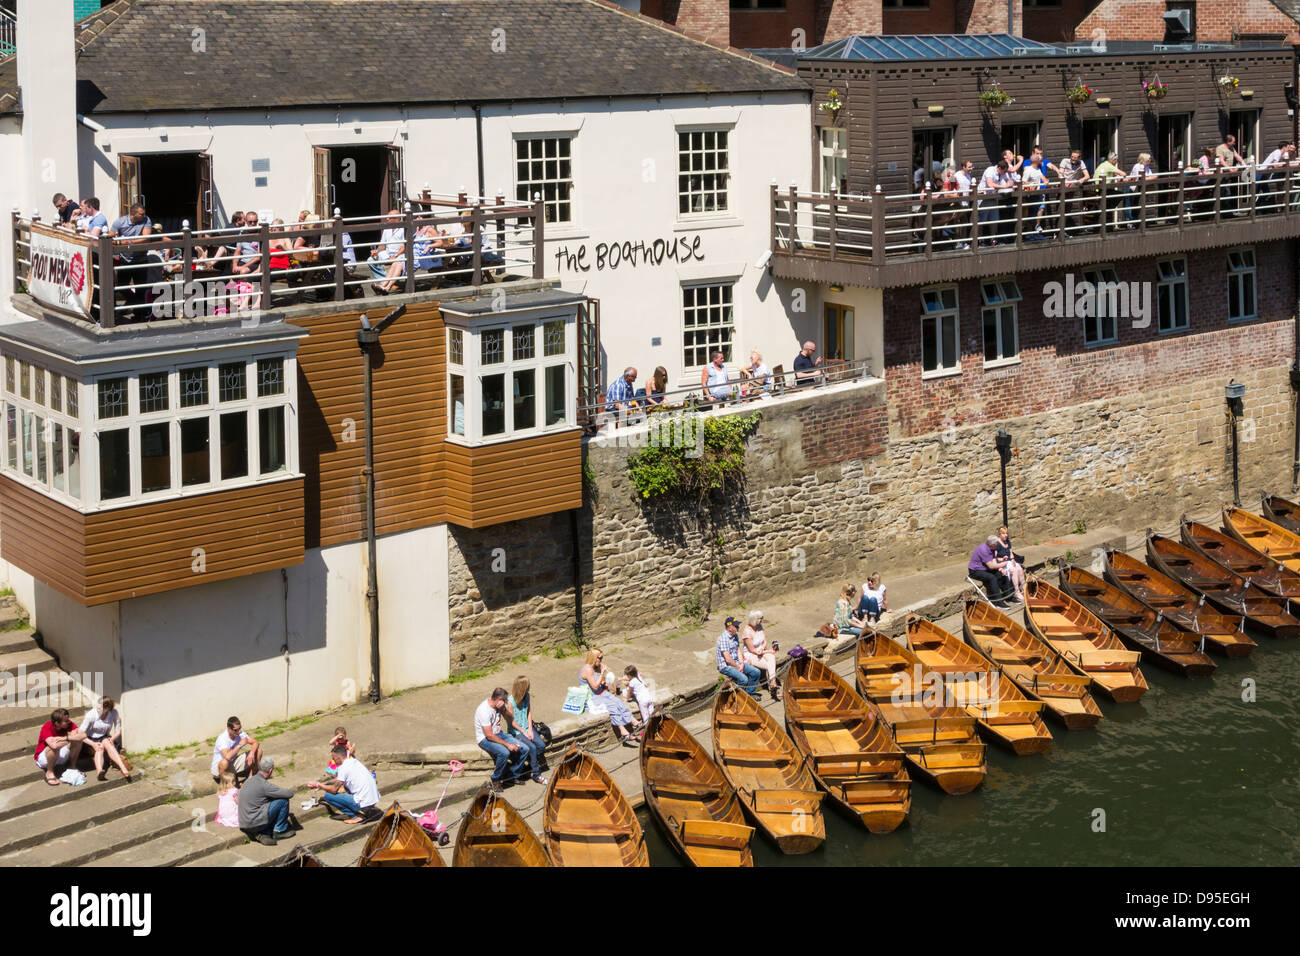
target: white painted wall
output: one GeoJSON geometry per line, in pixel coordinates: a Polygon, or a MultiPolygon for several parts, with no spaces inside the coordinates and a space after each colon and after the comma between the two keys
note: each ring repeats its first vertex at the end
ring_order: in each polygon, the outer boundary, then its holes
{"type": "MultiPolygon", "coordinates": [[[[279,572],[267,572],[86,609],[41,584],[16,567],[0,562],[0,580],[7,581],[65,670],[104,673],[103,690],[121,701],[128,746],[136,751],[214,737],[232,713],[251,727],[363,699],[368,691],[370,667],[364,543],[310,550],[304,564],[279,572]]],[[[382,693],[446,680],[450,672],[447,579],[447,530],[444,524],[378,539],[382,693]]]]}
{"type": "MultiPolygon", "coordinates": [[[[773,364],[791,364],[806,316],[788,313],[791,292],[754,265],[770,243],[769,183],[811,185],[808,94],[797,92],[485,106],[483,111],[485,188],[515,196],[515,137],[546,133],[574,135],[575,222],[548,226],[546,273],[602,301],[602,339],[608,370],[635,363],[645,376],[663,363],[675,383],[696,384],[699,372],[682,368],[681,284],[719,279],[735,279],[736,363],[757,345],[773,364]],[[731,176],[729,209],[725,214],[678,218],[676,128],[702,125],[729,128],[731,176]],[[597,267],[596,245],[680,237],[699,237],[700,261],[597,267]],[[557,253],[587,247],[587,271],[572,267],[557,253]]],[[[117,158],[123,154],[208,151],[213,157],[218,223],[233,209],[269,210],[288,222],[313,205],[312,146],[403,145],[407,191],[415,195],[427,184],[435,193],[478,192],[475,117],[468,107],[425,107],[408,109],[380,108],[196,114],[104,115],[96,118],[109,129],[100,134],[81,129],[80,191],[98,195],[110,220],[117,214],[117,158]],[[253,173],[252,160],[269,159],[269,172],[253,173]],[[258,175],[266,176],[266,187],[253,185],[258,175]]]]}

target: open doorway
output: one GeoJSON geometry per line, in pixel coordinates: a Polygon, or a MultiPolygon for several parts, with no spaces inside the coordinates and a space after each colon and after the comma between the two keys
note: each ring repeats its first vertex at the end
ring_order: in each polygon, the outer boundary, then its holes
{"type": "Polygon", "coordinates": [[[1001,127],[999,144],[1002,151],[1010,149],[1021,162],[1031,154],[1034,147],[1039,144],[1039,136],[1040,124],[1036,122],[1005,124],[1001,127]]]}
{"type": "Polygon", "coordinates": [[[1157,170],[1161,172],[1172,171],[1190,164],[1190,158],[1192,115],[1187,113],[1161,114],[1158,123],[1157,146],[1157,170]]]}
{"type": "MultiPolygon", "coordinates": [[[[325,219],[331,219],[336,208],[345,219],[380,216],[392,209],[401,209],[406,196],[405,184],[402,178],[402,155],[400,147],[385,145],[350,145],[346,146],[313,147],[314,199],[315,213],[325,219]]],[[[353,244],[376,242],[380,234],[378,230],[350,230],[353,244]]]]}
{"type": "Polygon", "coordinates": [[[954,129],[950,127],[913,129],[912,143],[913,191],[919,192],[927,181],[932,183],[932,188],[936,188],[941,180],[943,165],[953,160],[954,129]]]}
{"type": "Polygon", "coordinates": [[[156,231],[171,233],[179,232],[186,220],[194,230],[210,228],[212,204],[212,157],[204,152],[171,152],[135,155],[120,155],[119,160],[119,215],[126,215],[134,202],[143,203],[156,231]]]}

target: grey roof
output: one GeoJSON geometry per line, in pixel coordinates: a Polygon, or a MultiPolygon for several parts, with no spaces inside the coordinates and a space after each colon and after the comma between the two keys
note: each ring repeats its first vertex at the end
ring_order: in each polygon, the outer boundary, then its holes
{"type": "Polygon", "coordinates": [[[482,295],[462,300],[440,302],[440,309],[443,313],[470,316],[479,316],[492,313],[578,304],[587,301],[587,296],[554,288],[508,296],[503,307],[496,295],[482,295]]]}
{"type": "Polygon", "coordinates": [[[134,355],[182,352],[200,348],[279,341],[288,342],[307,336],[308,331],[288,323],[276,314],[259,315],[257,324],[244,324],[240,319],[218,320],[181,320],[150,323],[95,332],[82,328],[77,323],[55,316],[34,320],[0,324],[0,343],[59,356],[72,363],[109,361],[134,355]]]}
{"type": "MultiPolygon", "coordinates": [[[[790,71],[740,51],[691,37],[674,27],[622,9],[607,0],[120,0],[83,22],[78,39],[78,109],[88,113],[376,104],[459,103],[803,90],[808,86],[790,71]]],[[[0,64],[0,112],[15,110],[16,73],[13,59],[0,64]]]]}
{"type": "Polygon", "coordinates": [[[800,58],[810,60],[846,60],[891,61],[972,58],[996,58],[1029,55],[1054,55],[1062,51],[1053,45],[1005,33],[998,34],[872,35],[851,36],[815,47],[800,58]]]}

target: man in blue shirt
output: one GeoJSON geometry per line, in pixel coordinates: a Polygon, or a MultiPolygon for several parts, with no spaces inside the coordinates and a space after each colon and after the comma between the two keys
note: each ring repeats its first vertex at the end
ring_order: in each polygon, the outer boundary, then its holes
{"type": "Polygon", "coordinates": [[[811,341],[805,341],[801,350],[795,358],[793,364],[793,368],[795,375],[795,387],[801,387],[816,384],[820,374],[817,368],[823,360],[820,356],[814,360],[812,356],[816,349],[815,343],[811,341]]]}
{"type": "Polygon", "coordinates": [[[98,238],[108,226],[107,218],[100,211],[100,200],[95,197],[86,197],[81,204],[81,216],[77,222],[77,227],[88,234],[92,238],[98,238]]]}
{"type": "Polygon", "coordinates": [[[742,662],[739,653],[739,631],[740,623],[735,617],[726,617],[724,632],[719,636],[716,646],[716,660],[718,672],[733,680],[741,690],[755,697],[758,681],[762,673],[753,666],[742,662]]]}
{"type": "Polygon", "coordinates": [[[637,368],[628,366],[621,377],[610,384],[606,394],[607,403],[606,410],[610,412],[619,412],[634,407],[635,389],[635,383],[637,376],[637,368]]]}

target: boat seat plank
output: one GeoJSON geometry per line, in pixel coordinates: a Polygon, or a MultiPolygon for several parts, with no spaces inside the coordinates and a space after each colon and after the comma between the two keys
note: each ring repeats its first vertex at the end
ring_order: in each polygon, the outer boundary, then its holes
{"type": "Polygon", "coordinates": [[[756,749],[732,748],[722,748],[720,752],[720,758],[724,761],[739,760],[737,761],[783,764],[792,762],[791,757],[785,753],[779,751],[756,749]]]}
{"type": "Polygon", "coordinates": [[[723,713],[717,713],[716,719],[717,726],[739,729],[744,729],[762,726],[763,721],[760,717],[752,715],[723,713]]]}
{"type": "Polygon", "coordinates": [[[602,795],[608,792],[607,785],[597,780],[590,780],[567,778],[554,781],[555,789],[559,792],[578,794],[589,794],[602,795]]]}
{"type": "Polygon", "coordinates": [[[755,812],[766,813],[783,813],[806,812],[820,805],[823,795],[821,791],[810,791],[786,789],[765,789],[754,791],[750,802],[755,812]]]}
{"type": "Polygon", "coordinates": [[[647,740],[643,744],[648,755],[670,758],[688,758],[694,756],[695,750],[684,745],[656,740],[647,740]]]}
{"type": "Polygon", "coordinates": [[[1038,612],[1050,612],[1063,613],[1068,609],[1066,605],[1062,603],[1050,602],[1031,602],[1030,607],[1031,611],[1038,612]]]}
{"type": "Polygon", "coordinates": [[[896,655],[882,655],[868,658],[863,661],[864,666],[888,666],[907,665],[910,663],[906,658],[896,655]]]}
{"type": "Polygon", "coordinates": [[[553,836],[570,837],[608,836],[617,839],[624,838],[630,838],[632,834],[627,827],[609,823],[554,822],[547,825],[547,829],[553,836]]]}
{"type": "Polygon", "coordinates": [[[817,720],[835,720],[844,721],[865,719],[865,715],[859,711],[851,709],[820,709],[796,707],[788,715],[796,721],[817,720]]]}
{"type": "Polygon", "coordinates": [[[753,829],[747,826],[716,821],[686,820],[682,822],[680,834],[683,843],[692,847],[726,849],[742,849],[747,846],[753,836],[753,829]]]}
{"type": "Polygon", "coordinates": [[[702,798],[718,796],[722,792],[720,786],[716,784],[707,784],[684,781],[677,781],[649,780],[650,785],[657,795],[676,794],[688,796],[694,798],[702,798]]]}

